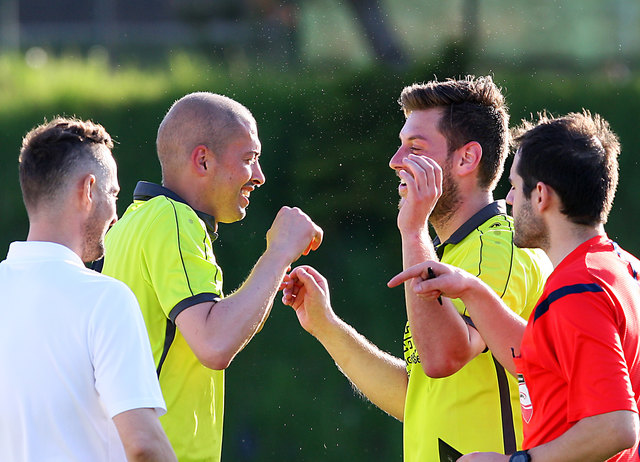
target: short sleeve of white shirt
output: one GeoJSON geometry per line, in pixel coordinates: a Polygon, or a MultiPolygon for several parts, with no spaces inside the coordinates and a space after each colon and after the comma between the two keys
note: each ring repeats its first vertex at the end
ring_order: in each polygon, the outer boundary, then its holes
{"type": "Polygon", "coordinates": [[[166,408],[157,377],[145,325],[135,296],[124,283],[111,279],[109,290],[102,291],[91,316],[87,339],[94,367],[95,385],[107,414],[112,418],[116,415],[125,411],[142,408],[154,408],[159,416],[166,412],[166,408]]]}

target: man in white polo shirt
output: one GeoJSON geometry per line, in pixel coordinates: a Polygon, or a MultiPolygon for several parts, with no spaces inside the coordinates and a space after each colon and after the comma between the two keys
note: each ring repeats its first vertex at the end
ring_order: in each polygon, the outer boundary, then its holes
{"type": "Polygon", "coordinates": [[[20,183],[30,223],[27,241],[12,243],[6,260],[0,263],[0,378],[0,461],[131,461],[135,460],[176,461],[175,455],[158,420],[165,407],[156,376],[146,331],[135,297],[123,283],[89,270],[83,265],[102,256],[104,233],[116,220],[116,198],[119,189],[110,135],[99,125],[74,119],[56,119],[29,132],[24,139],[19,160],[20,183]]]}

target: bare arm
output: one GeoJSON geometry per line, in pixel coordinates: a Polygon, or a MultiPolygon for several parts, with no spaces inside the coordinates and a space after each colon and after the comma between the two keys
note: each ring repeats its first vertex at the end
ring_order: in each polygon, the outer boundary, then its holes
{"type": "Polygon", "coordinates": [[[442,294],[450,298],[461,298],[473,320],[476,327],[492,353],[498,360],[512,375],[516,376],[516,368],[513,359],[513,353],[518,353],[526,325],[526,321],[510,310],[491,288],[479,279],[463,270],[449,265],[434,261],[427,261],[409,268],[388,281],[390,288],[409,280],[412,292],[419,296],[433,300],[442,294]],[[430,266],[433,270],[437,278],[429,279],[428,272],[430,266]]]}
{"type": "MultiPolygon", "coordinates": [[[[425,374],[431,377],[446,377],[456,372],[484,350],[486,346],[483,340],[475,329],[466,323],[450,300],[442,299],[442,306],[437,300],[421,297],[410,288],[410,284],[405,284],[405,295],[408,318],[413,340],[422,359],[421,364],[425,374]]],[[[407,185],[407,194],[403,201],[398,216],[398,224],[402,239],[403,267],[406,269],[425,260],[438,260],[428,230],[428,219],[442,192],[442,171],[436,162],[427,157],[411,155],[404,161],[407,171],[400,171],[399,175],[407,185]]]]}
{"type": "Polygon", "coordinates": [[[123,412],[113,417],[113,420],[123,444],[128,461],[133,462],[142,462],[146,461],[159,462],[173,462],[177,460],[174,452],[159,421],[155,410],[148,408],[141,408],[123,412]]]}
{"type": "Polygon", "coordinates": [[[203,365],[213,369],[225,369],[256,333],[268,317],[276,294],[289,266],[300,256],[318,248],[322,240],[322,230],[312,222],[310,218],[297,208],[282,207],[267,235],[267,249],[257,262],[247,279],[237,291],[217,303],[205,302],[188,308],[177,316],[176,325],[197,357],[203,365]]]}
{"type": "Polygon", "coordinates": [[[318,339],[334,360],[339,368],[354,385],[360,391],[373,403],[384,411],[402,421],[404,416],[404,408],[408,379],[404,361],[379,349],[353,328],[335,315],[331,306],[327,281],[321,274],[309,266],[301,266],[293,270],[284,289],[283,303],[293,307],[300,323],[304,329],[318,339]]]}
{"type": "MultiPolygon", "coordinates": [[[[629,411],[616,411],[585,418],[578,422],[561,436],[545,444],[529,449],[532,462],[600,462],[608,459],[621,451],[634,446],[637,440],[640,427],[637,413],[629,411]]],[[[459,459],[460,462],[508,462],[509,456],[493,453],[472,453],[459,459]]]]}

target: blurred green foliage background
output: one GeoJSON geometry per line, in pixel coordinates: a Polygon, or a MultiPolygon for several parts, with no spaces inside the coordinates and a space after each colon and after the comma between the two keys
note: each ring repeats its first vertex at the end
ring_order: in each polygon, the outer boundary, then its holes
{"type": "MultiPolygon", "coordinates": [[[[225,292],[232,292],[241,282],[265,247],[264,235],[281,205],[300,206],[326,231],[322,248],[299,261],[314,265],[329,279],[335,311],[381,348],[402,357],[402,335],[406,317],[401,289],[389,290],[385,282],[401,268],[400,239],[396,227],[397,179],[387,164],[398,145],[398,134],[404,118],[396,101],[403,87],[416,81],[459,76],[466,73],[491,74],[507,95],[513,124],[544,108],[557,115],[587,108],[602,115],[619,135],[622,143],[620,184],[607,230],[625,249],[640,254],[640,240],[633,224],[640,213],[635,184],[640,175],[635,147],[639,145],[640,79],[631,59],[612,52],[596,20],[601,2],[576,2],[589,11],[594,38],[601,48],[585,51],[584,24],[578,24],[573,14],[548,1],[527,7],[530,2],[515,1],[485,18],[483,46],[443,32],[460,26],[451,12],[460,2],[431,2],[429,29],[420,30],[421,1],[413,0],[389,12],[391,18],[405,17],[405,27],[397,31],[408,58],[402,63],[385,63],[369,54],[360,33],[344,34],[351,18],[328,1],[307,2],[300,41],[306,57],[296,65],[235,52],[220,56],[197,49],[172,49],[163,54],[140,57],[129,51],[119,60],[81,48],[57,49],[35,65],[20,50],[0,53],[0,252],[3,258],[10,241],[25,239],[28,227],[17,178],[17,158],[21,137],[33,126],[60,113],[101,122],[115,138],[121,188],[119,213],[128,206],[136,180],[161,181],[155,150],[156,127],[173,101],[192,91],[210,91],[230,96],[247,106],[256,117],[263,146],[262,165],[268,181],[253,196],[246,220],[221,227],[214,248],[225,274],[225,292]],[[555,33],[547,35],[526,20],[535,15],[555,33]],[[508,54],[517,48],[541,53],[508,54]]],[[[228,369],[223,461],[400,461],[402,457],[402,425],[357,396],[320,345],[300,328],[293,312],[277,300],[268,323],[228,369]]],[[[502,199],[508,188],[504,179],[495,194],[502,199]]]]}

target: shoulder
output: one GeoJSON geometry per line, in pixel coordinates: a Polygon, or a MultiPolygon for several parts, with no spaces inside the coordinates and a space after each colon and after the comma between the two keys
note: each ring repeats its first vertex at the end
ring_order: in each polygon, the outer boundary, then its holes
{"type": "Polygon", "coordinates": [[[105,299],[103,301],[110,303],[109,300],[117,300],[121,302],[124,300],[132,301],[136,300],[135,296],[129,287],[124,282],[112,277],[87,268],[79,270],[83,273],[79,276],[82,282],[83,290],[88,291],[93,294],[97,300],[105,299]]]}
{"type": "Polygon", "coordinates": [[[447,245],[444,256],[443,261],[458,266],[475,266],[479,264],[500,267],[513,258],[514,249],[513,240],[513,220],[507,215],[496,215],[473,229],[459,243],[447,245]]]}
{"type": "Polygon", "coordinates": [[[540,318],[548,312],[552,313],[552,316],[548,315],[544,319],[568,319],[586,316],[589,311],[586,306],[593,304],[600,305],[606,297],[602,298],[604,285],[598,270],[589,269],[585,263],[585,259],[577,259],[554,270],[547,281],[544,293],[536,308],[535,319],[540,318]]]}
{"type": "MultiPolygon", "coordinates": [[[[130,288],[124,283],[112,277],[100,274],[91,277],[93,283],[85,288],[85,296],[88,302],[92,307],[90,316],[91,322],[95,329],[123,329],[123,326],[138,326],[142,320],[142,316],[137,298],[130,288]]],[[[126,327],[120,335],[128,335],[129,327],[126,327]]]]}
{"type": "Polygon", "coordinates": [[[506,215],[496,215],[478,227],[474,237],[483,247],[484,252],[490,252],[494,258],[498,258],[502,257],[512,259],[516,263],[547,275],[551,272],[551,264],[546,254],[540,249],[522,248],[515,245],[514,240],[514,222],[513,217],[506,215]]]}
{"type": "Polygon", "coordinates": [[[199,236],[206,232],[206,227],[198,217],[195,211],[188,205],[174,200],[165,196],[158,196],[146,201],[137,201],[130,205],[122,217],[107,234],[107,242],[117,237],[127,237],[132,235],[145,236],[146,241],[158,239],[162,240],[169,236],[178,233],[195,233],[199,236]]]}
{"type": "Polygon", "coordinates": [[[189,205],[172,199],[165,196],[157,196],[153,198],[145,201],[136,201],[131,204],[123,216],[121,221],[133,220],[134,218],[141,221],[156,221],[169,220],[173,221],[185,219],[194,219],[198,220],[196,213],[189,205]]]}

